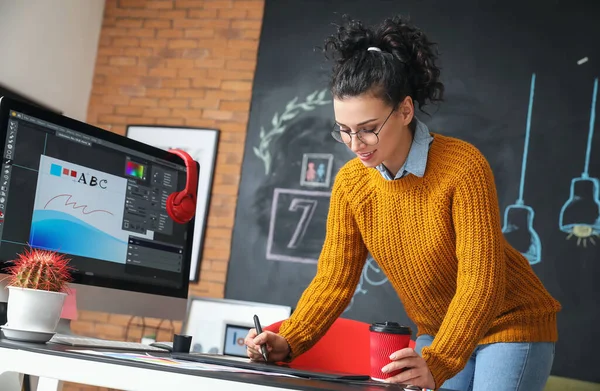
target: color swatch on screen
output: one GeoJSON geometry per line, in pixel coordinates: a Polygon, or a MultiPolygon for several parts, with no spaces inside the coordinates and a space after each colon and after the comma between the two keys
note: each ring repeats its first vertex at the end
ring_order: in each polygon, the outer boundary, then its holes
{"type": "Polygon", "coordinates": [[[140,164],[131,161],[127,161],[126,168],[126,175],[142,179],[144,178],[144,166],[140,164]]]}
{"type": "Polygon", "coordinates": [[[74,177],[74,179],[77,175],[77,171],[68,169],[61,166],[57,164],[51,164],[50,170],[50,174],[55,176],[59,176],[60,177],[61,175],[74,177]]]}

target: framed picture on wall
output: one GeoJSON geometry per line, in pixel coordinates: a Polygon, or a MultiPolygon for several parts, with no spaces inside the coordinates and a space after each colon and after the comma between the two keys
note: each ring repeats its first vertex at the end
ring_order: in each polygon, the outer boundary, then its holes
{"type": "Polygon", "coordinates": [[[190,281],[195,282],[199,279],[199,266],[202,254],[209,205],[215,164],[216,160],[219,131],[215,129],[210,129],[152,125],[128,125],[126,132],[127,137],[164,150],[179,149],[186,151],[191,157],[199,163],[200,168],[199,175],[196,211],[192,252],[192,263],[190,269],[190,281]]]}
{"type": "Polygon", "coordinates": [[[302,186],[315,187],[329,187],[330,185],[333,162],[334,157],[333,154],[306,153],[303,155],[302,166],[300,183],[302,186]]]}

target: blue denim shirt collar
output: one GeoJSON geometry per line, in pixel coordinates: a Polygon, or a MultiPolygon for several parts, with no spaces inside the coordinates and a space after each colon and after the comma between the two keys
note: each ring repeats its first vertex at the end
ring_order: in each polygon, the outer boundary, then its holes
{"type": "Polygon", "coordinates": [[[376,167],[385,179],[389,180],[402,178],[406,175],[411,174],[421,177],[425,174],[426,167],[429,149],[433,138],[430,134],[428,127],[422,122],[415,117],[417,124],[414,137],[407,158],[405,162],[393,179],[387,169],[382,163],[376,167]]]}

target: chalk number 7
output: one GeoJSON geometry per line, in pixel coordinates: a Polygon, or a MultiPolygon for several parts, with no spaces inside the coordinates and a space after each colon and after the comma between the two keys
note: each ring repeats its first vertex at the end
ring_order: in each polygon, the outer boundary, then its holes
{"type": "Polygon", "coordinates": [[[302,241],[308,227],[316,209],[317,201],[308,199],[294,198],[291,202],[289,207],[289,211],[295,212],[302,209],[302,213],[298,222],[296,228],[292,237],[287,246],[289,248],[297,248],[302,241]]]}

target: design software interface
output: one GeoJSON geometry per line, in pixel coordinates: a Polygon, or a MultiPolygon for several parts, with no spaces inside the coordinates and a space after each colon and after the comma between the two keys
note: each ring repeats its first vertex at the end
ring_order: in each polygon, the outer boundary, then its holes
{"type": "Polygon", "coordinates": [[[186,226],[174,223],[166,212],[166,200],[171,193],[178,190],[178,184],[185,185],[186,172],[184,167],[69,129],[42,120],[16,111],[11,111],[9,120],[0,184],[0,256],[4,259],[12,259],[27,246],[66,253],[71,259],[71,264],[83,279],[98,277],[144,283],[176,288],[182,284],[183,261],[186,248],[186,226]]]}

